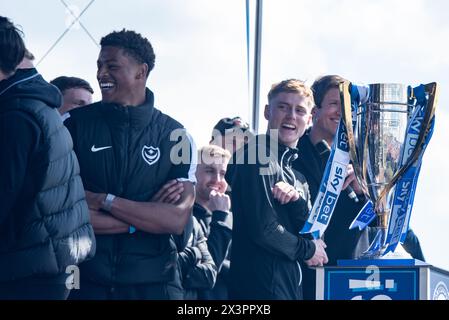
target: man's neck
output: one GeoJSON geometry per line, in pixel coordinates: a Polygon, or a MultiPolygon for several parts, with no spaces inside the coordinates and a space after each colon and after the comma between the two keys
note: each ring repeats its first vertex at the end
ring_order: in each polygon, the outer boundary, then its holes
{"type": "Polygon", "coordinates": [[[2,81],[9,78],[12,74],[7,74],[2,71],[0,71],[0,81],[2,81]]]}
{"type": "Polygon", "coordinates": [[[197,197],[195,201],[195,202],[203,207],[208,210],[209,210],[208,206],[209,200],[206,201],[198,197],[197,197]]]}
{"type": "Polygon", "coordinates": [[[139,106],[145,103],[146,97],[145,92],[143,95],[139,95],[131,98],[122,105],[129,106],[139,106]]]}
{"type": "Polygon", "coordinates": [[[328,143],[329,146],[331,146],[333,142],[333,137],[326,137],[321,131],[316,128],[314,128],[313,125],[309,134],[310,139],[313,145],[315,145],[321,141],[324,140],[328,143]]]}

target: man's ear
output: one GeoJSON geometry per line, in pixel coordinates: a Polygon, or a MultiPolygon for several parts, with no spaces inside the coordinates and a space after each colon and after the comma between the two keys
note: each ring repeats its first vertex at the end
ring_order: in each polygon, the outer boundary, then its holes
{"type": "Polygon", "coordinates": [[[317,116],[318,111],[319,111],[317,107],[315,106],[314,106],[311,111],[311,121],[310,119],[309,123],[314,121],[317,116]]]}
{"type": "Polygon", "coordinates": [[[268,120],[269,120],[270,114],[269,105],[265,105],[264,114],[265,119],[268,120]]]}
{"type": "Polygon", "coordinates": [[[147,78],[148,66],[146,63],[144,63],[139,66],[138,72],[136,76],[136,79],[145,79],[147,78]]]}

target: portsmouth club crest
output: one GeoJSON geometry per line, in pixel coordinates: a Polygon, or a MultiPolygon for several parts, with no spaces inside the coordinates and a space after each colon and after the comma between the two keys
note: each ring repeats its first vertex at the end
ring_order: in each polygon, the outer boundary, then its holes
{"type": "Polygon", "coordinates": [[[441,281],[436,285],[433,295],[433,300],[449,300],[449,292],[447,287],[445,283],[441,281]]]}
{"type": "Polygon", "coordinates": [[[144,145],[142,149],[142,156],[145,161],[146,162],[150,165],[152,165],[156,163],[159,160],[160,156],[160,149],[152,146],[147,147],[149,146],[144,145]]]}

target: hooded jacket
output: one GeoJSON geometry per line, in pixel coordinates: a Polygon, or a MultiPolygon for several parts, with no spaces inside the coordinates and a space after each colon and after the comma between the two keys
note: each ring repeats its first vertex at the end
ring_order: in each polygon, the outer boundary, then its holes
{"type": "Polygon", "coordinates": [[[2,150],[0,157],[0,281],[7,281],[31,276],[54,275],[64,273],[68,265],[75,265],[95,255],[95,240],[92,227],[89,222],[89,215],[82,182],[79,173],[79,165],[73,149],[70,134],[64,126],[57,110],[61,103],[61,94],[57,88],[49,84],[33,69],[19,69],[13,76],[0,82],[0,143],[2,150]]]}

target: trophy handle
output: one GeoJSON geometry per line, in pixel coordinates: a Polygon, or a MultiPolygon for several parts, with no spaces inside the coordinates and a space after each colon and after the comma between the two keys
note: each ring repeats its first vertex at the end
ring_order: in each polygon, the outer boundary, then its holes
{"type": "Polygon", "coordinates": [[[357,156],[356,149],[354,134],[353,130],[352,121],[351,99],[349,94],[350,90],[351,83],[348,81],[344,81],[339,84],[340,98],[342,105],[342,120],[346,128],[347,135],[349,146],[349,155],[352,162],[357,180],[361,187],[366,197],[370,197],[367,192],[368,189],[364,179],[363,178],[363,171],[361,167],[357,156]]]}
{"type": "Polygon", "coordinates": [[[424,145],[425,139],[429,133],[431,125],[431,122],[434,117],[435,113],[435,109],[439,94],[439,88],[437,82],[433,82],[425,85],[425,90],[429,95],[426,111],[422,125],[425,129],[420,131],[416,145],[412,153],[403,167],[401,167],[388,184],[381,192],[375,207],[375,211],[379,211],[379,205],[384,202],[382,200],[386,197],[397,181],[404,173],[418,158],[424,145]]]}

